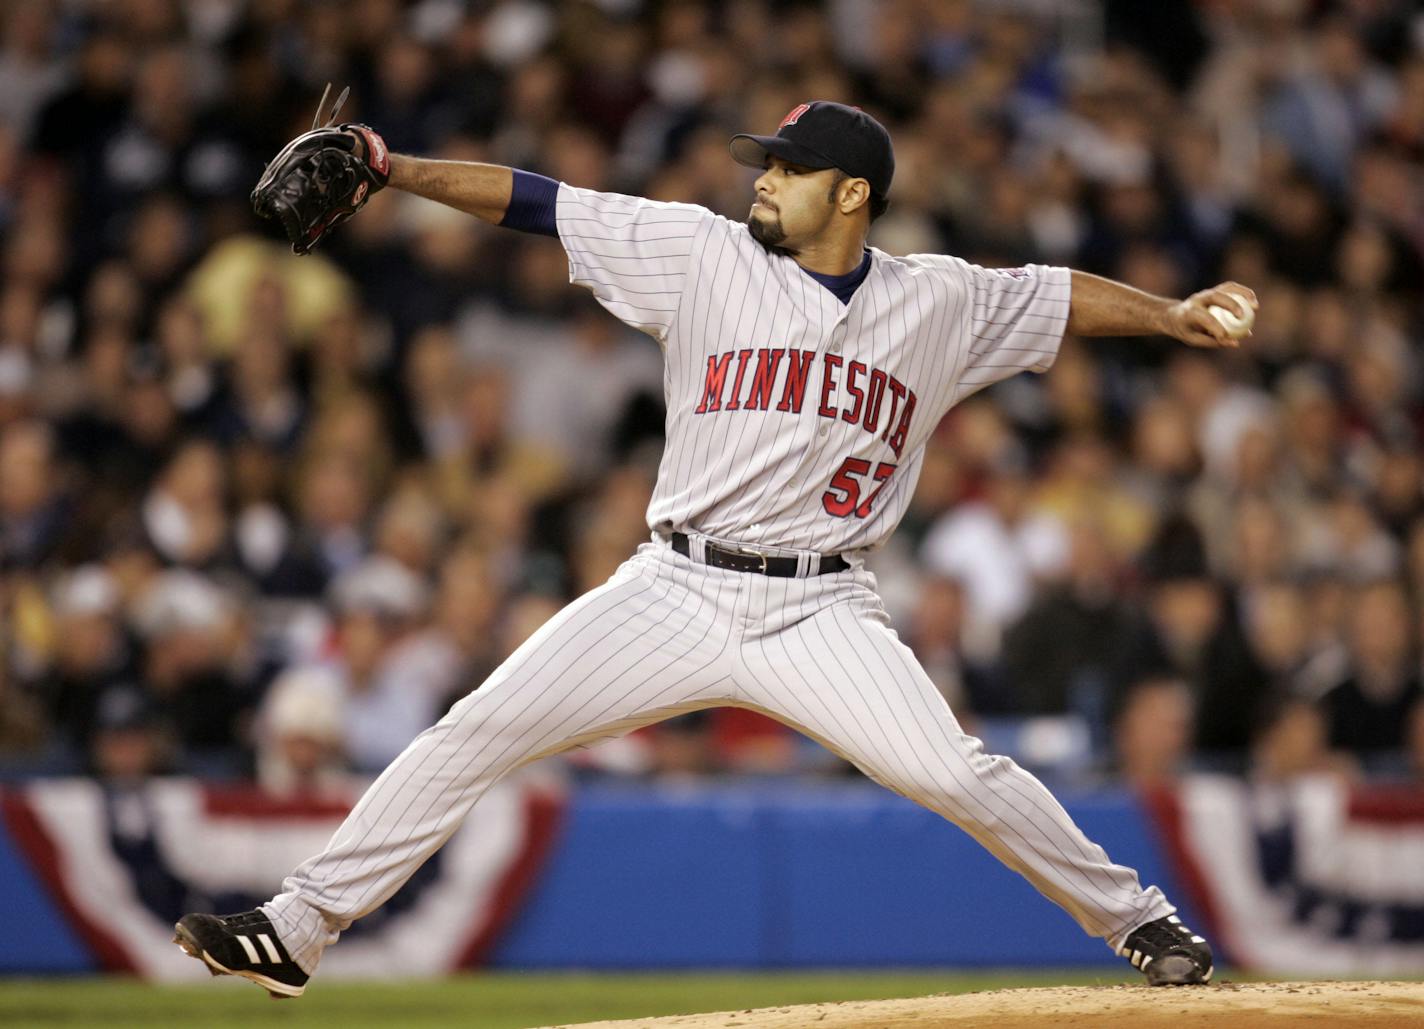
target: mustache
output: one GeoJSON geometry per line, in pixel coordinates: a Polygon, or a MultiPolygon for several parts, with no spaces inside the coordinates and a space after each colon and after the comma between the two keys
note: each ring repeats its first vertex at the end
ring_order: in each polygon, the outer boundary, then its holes
{"type": "Polygon", "coordinates": [[[755,198],[756,202],[770,209],[774,212],[779,213],[779,207],[774,202],[762,197],[755,198]]]}

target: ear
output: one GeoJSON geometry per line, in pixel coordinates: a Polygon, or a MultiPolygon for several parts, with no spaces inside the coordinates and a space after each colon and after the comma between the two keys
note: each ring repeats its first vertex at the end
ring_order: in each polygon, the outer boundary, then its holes
{"type": "Polygon", "coordinates": [[[838,188],[837,203],[841,213],[849,215],[868,204],[870,193],[868,182],[862,178],[851,178],[843,181],[838,188]]]}

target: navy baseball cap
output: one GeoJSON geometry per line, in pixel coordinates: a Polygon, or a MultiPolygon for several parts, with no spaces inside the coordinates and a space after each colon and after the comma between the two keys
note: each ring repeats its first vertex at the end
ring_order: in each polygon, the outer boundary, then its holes
{"type": "Polygon", "coordinates": [[[738,163],[755,168],[764,168],[769,155],[814,169],[837,168],[853,177],[866,179],[874,195],[886,198],[894,173],[894,155],[889,133],[878,121],[858,108],[829,101],[815,101],[797,105],[782,121],[775,136],[736,134],[730,142],[731,155],[738,163]]]}

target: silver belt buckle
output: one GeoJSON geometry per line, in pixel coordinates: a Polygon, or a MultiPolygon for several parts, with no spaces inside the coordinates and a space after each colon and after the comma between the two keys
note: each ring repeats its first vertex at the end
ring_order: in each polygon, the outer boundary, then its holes
{"type": "Polygon", "coordinates": [[[767,574],[767,557],[765,553],[751,550],[737,546],[735,552],[745,557],[750,557],[760,561],[760,568],[757,570],[759,574],[767,574]]]}

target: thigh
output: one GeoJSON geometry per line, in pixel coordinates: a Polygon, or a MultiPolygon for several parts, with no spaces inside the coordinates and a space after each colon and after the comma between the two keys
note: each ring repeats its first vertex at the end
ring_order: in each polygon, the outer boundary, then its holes
{"type": "Polygon", "coordinates": [[[943,696],[893,630],[877,596],[864,585],[820,587],[813,582],[801,596],[789,596],[790,609],[777,612],[771,599],[764,622],[772,629],[742,648],[744,672],[738,679],[738,695],[848,759],[877,782],[914,798],[928,779],[953,781],[958,771],[953,766],[979,747],[978,740],[964,734],[943,696]]]}
{"type": "Polygon", "coordinates": [[[878,782],[968,827],[1001,822],[1009,805],[1030,817],[1058,806],[1045,801],[1042,786],[1021,781],[1028,778],[1007,758],[985,753],[981,740],[964,732],[948,704],[910,650],[896,635],[876,593],[859,583],[852,589],[835,590],[824,604],[808,605],[805,618],[786,620],[778,630],[743,651],[747,682],[738,679],[738,693],[754,704],[828,746],[878,782]]]}
{"type": "Polygon", "coordinates": [[[524,761],[713,703],[730,683],[730,611],[734,597],[722,582],[706,582],[695,569],[672,565],[655,552],[639,552],[607,583],[566,606],[519,647],[481,686],[457,703],[437,727],[461,734],[466,752],[516,750],[524,761]]]}

